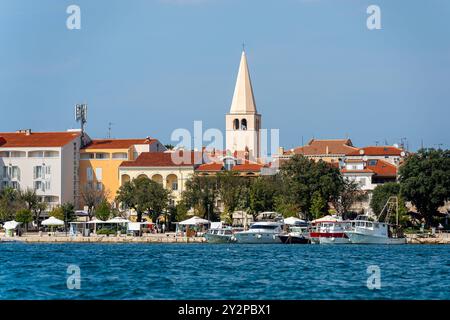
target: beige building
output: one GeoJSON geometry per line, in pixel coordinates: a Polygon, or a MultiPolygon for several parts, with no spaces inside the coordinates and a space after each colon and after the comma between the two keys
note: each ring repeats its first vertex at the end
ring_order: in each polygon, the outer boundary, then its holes
{"type": "Polygon", "coordinates": [[[187,163],[178,163],[172,156],[174,152],[143,152],[133,161],[124,161],[119,167],[119,172],[120,186],[133,179],[144,176],[156,182],[160,183],[166,188],[172,191],[173,200],[174,199],[176,203],[181,198],[181,194],[185,189],[185,183],[194,173],[194,161],[187,161],[187,163]]]}

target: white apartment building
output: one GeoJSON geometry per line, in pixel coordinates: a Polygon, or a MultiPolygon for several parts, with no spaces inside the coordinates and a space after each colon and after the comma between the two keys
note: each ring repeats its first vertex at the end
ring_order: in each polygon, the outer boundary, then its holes
{"type": "Polygon", "coordinates": [[[50,208],[63,203],[70,202],[76,204],[78,196],[78,185],[79,153],[81,141],[81,132],[77,130],[62,132],[33,132],[28,129],[10,133],[0,133],[0,189],[11,187],[19,190],[34,189],[43,201],[47,202],[50,208]]]}

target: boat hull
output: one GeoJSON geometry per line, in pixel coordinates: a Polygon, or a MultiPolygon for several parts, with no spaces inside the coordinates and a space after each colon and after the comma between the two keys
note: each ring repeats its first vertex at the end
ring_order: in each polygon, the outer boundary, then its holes
{"type": "Polygon", "coordinates": [[[350,232],[346,233],[349,239],[352,244],[386,244],[393,245],[402,244],[406,244],[406,238],[393,238],[371,235],[355,232],[350,232]]]}
{"type": "Polygon", "coordinates": [[[311,243],[316,244],[349,244],[350,242],[348,238],[345,234],[344,232],[327,233],[321,232],[322,233],[314,232],[316,233],[311,232],[310,235],[311,243]]]}
{"type": "Polygon", "coordinates": [[[207,242],[210,243],[228,243],[232,242],[232,235],[216,235],[208,233],[207,232],[204,236],[207,242]]]}
{"type": "Polygon", "coordinates": [[[280,238],[279,238],[277,234],[271,233],[253,233],[243,232],[241,233],[237,233],[234,235],[234,239],[235,237],[237,243],[252,244],[271,244],[282,243],[280,238]]]}
{"type": "Polygon", "coordinates": [[[278,235],[282,243],[287,244],[305,244],[309,243],[309,239],[306,238],[301,236],[282,235],[278,235]]]}

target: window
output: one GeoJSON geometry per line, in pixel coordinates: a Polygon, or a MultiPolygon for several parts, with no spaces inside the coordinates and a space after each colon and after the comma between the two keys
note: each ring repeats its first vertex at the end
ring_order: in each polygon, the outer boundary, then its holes
{"type": "Polygon", "coordinates": [[[42,181],[38,180],[39,181],[34,181],[34,188],[37,192],[39,190],[44,191],[45,189],[45,185],[42,181]]]}
{"type": "Polygon", "coordinates": [[[234,119],[233,122],[233,129],[235,130],[239,130],[239,121],[238,119],[234,119]]]}
{"type": "Polygon", "coordinates": [[[26,157],[26,152],[22,151],[13,151],[10,153],[10,157],[18,158],[21,157],[26,157]]]}
{"type": "Polygon", "coordinates": [[[241,124],[241,129],[243,130],[247,130],[247,121],[246,119],[242,119],[241,124]]]}
{"type": "Polygon", "coordinates": [[[172,190],[178,190],[178,183],[176,182],[172,182],[172,190]]]}
{"type": "Polygon", "coordinates": [[[97,181],[102,181],[102,168],[96,168],[95,171],[95,173],[97,181]]]}
{"type": "Polygon", "coordinates": [[[19,167],[15,166],[10,167],[11,169],[11,178],[13,179],[20,180],[20,171],[19,167]]]}
{"type": "Polygon", "coordinates": [[[28,152],[28,157],[33,158],[40,158],[44,157],[44,152],[42,151],[32,151],[28,152]]]}
{"type": "Polygon", "coordinates": [[[51,166],[48,166],[48,165],[44,167],[45,169],[45,175],[47,176],[51,174],[51,166]]]}
{"type": "Polygon", "coordinates": [[[87,180],[89,181],[93,181],[93,169],[90,167],[89,166],[86,170],[87,180]]]}
{"type": "Polygon", "coordinates": [[[12,181],[10,184],[10,185],[13,189],[18,190],[20,189],[20,186],[18,182],[16,181],[12,181]]]}
{"type": "Polygon", "coordinates": [[[96,159],[109,159],[110,157],[109,153],[96,153],[95,156],[96,159]]]}
{"type": "Polygon", "coordinates": [[[377,164],[377,160],[369,160],[369,161],[368,165],[371,166],[375,166],[377,164]]]}
{"type": "Polygon", "coordinates": [[[99,192],[100,191],[103,189],[103,184],[101,182],[97,182],[96,184],[96,188],[99,192]]]}
{"type": "Polygon", "coordinates": [[[59,157],[59,152],[57,151],[45,151],[44,153],[44,157],[49,158],[54,158],[59,157]]]}
{"type": "Polygon", "coordinates": [[[113,153],[112,156],[113,159],[126,159],[128,158],[128,154],[126,153],[113,153]]]}
{"type": "Polygon", "coordinates": [[[34,166],[33,171],[33,178],[36,179],[42,179],[44,174],[43,166],[34,166]]]}
{"type": "Polygon", "coordinates": [[[83,160],[85,160],[94,159],[94,155],[96,154],[93,153],[83,153],[80,155],[80,159],[83,160]]]}

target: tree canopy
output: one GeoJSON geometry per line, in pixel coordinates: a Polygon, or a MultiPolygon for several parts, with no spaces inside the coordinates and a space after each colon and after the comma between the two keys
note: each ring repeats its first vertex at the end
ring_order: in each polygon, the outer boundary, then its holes
{"type": "Polygon", "coordinates": [[[425,221],[428,226],[434,224],[434,217],[438,215],[438,208],[444,205],[450,198],[450,150],[421,149],[415,154],[410,155],[400,167],[399,171],[400,191],[406,201],[411,201],[425,221]]]}
{"type": "Polygon", "coordinates": [[[148,212],[153,218],[153,219],[168,207],[170,198],[170,191],[166,189],[160,184],[146,177],[139,177],[127,182],[118,189],[116,200],[126,207],[135,210],[137,215],[137,220],[138,222],[142,221],[142,217],[143,213],[148,212]]]}

